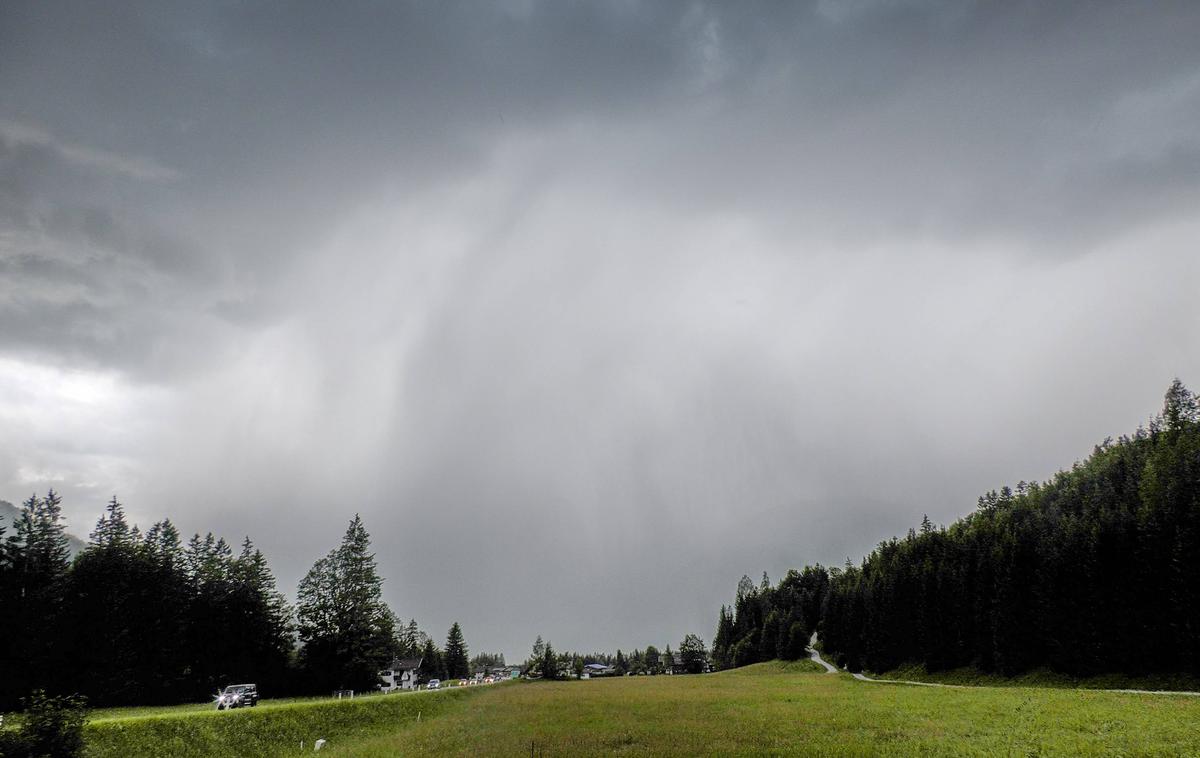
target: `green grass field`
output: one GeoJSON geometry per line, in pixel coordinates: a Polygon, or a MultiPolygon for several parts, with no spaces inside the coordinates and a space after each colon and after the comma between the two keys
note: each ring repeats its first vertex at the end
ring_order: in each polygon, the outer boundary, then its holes
{"type": "Polygon", "coordinates": [[[146,756],[182,758],[222,755],[262,758],[299,755],[302,740],[310,753],[315,739],[324,738],[336,744],[404,731],[420,719],[435,718],[484,686],[442,691],[369,696],[340,701],[328,698],[312,699],[263,700],[257,707],[217,712],[211,704],[160,707],[107,709],[94,712],[84,730],[88,758],[106,758],[146,756]]]}
{"type": "Polygon", "coordinates": [[[928,673],[922,666],[912,666],[872,675],[882,679],[907,680],[958,685],[1004,687],[1045,687],[1099,689],[1126,689],[1180,691],[1200,691],[1200,679],[1186,675],[1159,675],[1139,677],[1115,674],[1086,677],[1074,677],[1044,669],[1037,669],[1012,677],[1007,677],[988,673],[972,668],[962,668],[928,673]]]}
{"type": "Polygon", "coordinates": [[[1109,693],[1052,688],[943,689],[857,682],[848,676],[814,673],[810,661],[791,663],[771,662],[721,674],[681,677],[636,677],[548,683],[516,683],[432,693],[401,694],[346,701],[296,701],[230,713],[163,709],[157,715],[106,715],[86,727],[90,756],[299,755],[299,739],[327,738],[326,756],[465,755],[630,755],[999,756],[1200,756],[1200,698],[1109,693]]]}

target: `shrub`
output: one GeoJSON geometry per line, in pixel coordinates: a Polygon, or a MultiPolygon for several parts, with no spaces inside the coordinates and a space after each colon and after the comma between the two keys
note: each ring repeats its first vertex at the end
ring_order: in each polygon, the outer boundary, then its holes
{"type": "Polygon", "coordinates": [[[0,731],[0,758],[73,758],[82,754],[83,746],[82,730],[86,717],[85,699],[77,696],[49,697],[42,691],[36,691],[24,702],[25,712],[18,729],[0,731]]]}

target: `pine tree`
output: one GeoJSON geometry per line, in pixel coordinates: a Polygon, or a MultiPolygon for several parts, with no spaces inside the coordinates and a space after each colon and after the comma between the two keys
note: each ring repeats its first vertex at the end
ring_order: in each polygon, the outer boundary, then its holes
{"type": "Polygon", "coordinates": [[[63,641],[59,636],[64,633],[64,592],[68,576],[68,547],[61,516],[61,498],[51,489],[43,499],[33,495],[23,503],[13,525],[14,533],[8,542],[9,580],[0,591],[8,594],[7,611],[11,625],[18,633],[1,645],[11,659],[4,661],[5,673],[0,679],[0,708],[15,706],[18,699],[36,688],[51,686],[67,674],[62,656],[56,653],[63,641]],[[27,630],[40,630],[31,635],[27,630]]]}
{"type": "Polygon", "coordinates": [[[423,647],[423,642],[421,633],[415,619],[410,619],[407,625],[405,625],[400,633],[398,643],[398,655],[404,657],[414,657],[420,655],[423,647]]]}
{"type": "Polygon", "coordinates": [[[458,622],[454,622],[448,632],[444,658],[444,662],[447,678],[464,678],[470,675],[468,651],[461,628],[458,622]]]}
{"type": "Polygon", "coordinates": [[[98,704],[116,704],[136,697],[143,685],[139,671],[142,653],[143,617],[153,613],[135,599],[147,577],[148,556],[141,551],[125,518],[122,506],[114,495],[98,522],[89,543],[75,561],[66,593],[72,621],[68,626],[71,639],[64,647],[70,652],[70,666],[78,671],[79,689],[93,694],[98,704]],[[94,635],[93,629],[105,629],[104,635],[94,635]]]}
{"type": "Polygon", "coordinates": [[[528,662],[528,666],[531,672],[537,673],[541,673],[541,666],[544,659],[545,647],[542,637],[538,635],[533,645],[530,658],[528,662]]]}
{"type": "Polygon", "coordinates": [[[90,536],[90,545],[101,548],[114,547],[124,547],[135,541],[130,527],[125,518],[123,507],[114,494],[106,508],[105,513],[98,522],[96,528],[90,536]]]}
{"type": "Polygon", "coordinates": [[[237,619],[238,628],[243,632],[240,646],[234,649],[228,665],[235,679],[246,681],[278,682],[284,675],[292,645],[292,612],[282,594],[277,591],[275,579],[261,551],[246,537],[243,542],[240,554],[231,562],[229,607],[227,612],[237,619]]]}
{"type": "Polygon", "coordinates": [[[540,666],[543,678],[549,680],[555,680],[559,678],[558,667],[558,659],[550,643],[546,642],[544,648],[540,666]]]}
{"type": "Polygon", "coordinates": [[[1198,408],[1197,398],[1187,389],[1179,379],[1175,378],[1165,394],[1162,418],[1168,431],[1178,431],[1184,428],[1189,423],[1195,424],[1200,419],[1200,408],[1198,408]]]}
{"type": "Polygon", "coordinates": [[[378,576],[374,556],[370,551],[370,537],[357,514],[351,521],[340,546],[315,563],[298,587],[297,626],[302,647],[302,657],[310,682],[340,689],[372,690],[379,682],[377,672],[387,664],[395,653],[393,615],[382,599],[382,579],[378,576]]]}
{"type": "Polygon", "coordinates": [[[432,640],[427,638],[421,654],[422,660],[418,674],[418,682],[425,683],[432,679],[443,679],[447,678],[442,655],[432,640]]]}
{"type": "Polygon", "coordinates": [[[717,628],[713,643],[713,654],[714,664],[717,669],[724,669],[731,666],[730,650],[733,640],[733,621],[731,613],[723,604],[720,610],[717,628]]]}

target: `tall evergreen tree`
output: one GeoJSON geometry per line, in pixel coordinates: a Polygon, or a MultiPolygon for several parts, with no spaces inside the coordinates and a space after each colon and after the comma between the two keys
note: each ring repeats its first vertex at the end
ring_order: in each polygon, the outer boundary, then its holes
{"type": "Polygon", "coordinates": [[[310,682],[319,687],[345,689],[372,690],[379,682],[377,672],[387,664],[395,652],[393,615],[382,599],[382,581],[377,572],[374,556],[370,551],[370,539],[360,517],[356,515],[351,521],[340,546],[316,562],[301,582],[298,589],[297,626],[302,647],[301,656],[310,682]]]}
{"type": "Polygon", "coordinates": [[[547,641],[544,646],[542,655],[540,668],[543,678],[547,680],[555,680],[559,678],[558,656],[555,653],[551,644],[547,641]]]}
{"type": "Polygon", "coordinates": [[[418,678],[421,683],[426,683],[432,679],[441,679],[448,678],[445,671],[443,655],[430,638],[426,638],[421,656],[422,660],[418,674],[418,678]]]}
{"type": "Polygon", "coordinates": [[[423,648],[423,639],[417,623],[414,619],[410,619],[407,625],[403,626],[398,636],[398,648],[397,655],[404,657],[412,657],[420,655],[423,648]]]}
{"type": "Polygon", "coordinates": [[[58,648],[63,643],[59,636],[64,628],[64,596],[68,573],[68,545],[61,514],[61,498],[52,489],[41,499],[35,494],[23,503],[13,525],[14,534],[7,544],[8,582],[0,590],[7,595],[6,605],[11,627],[18,633],[0,645],[6,652],[5,675],[0,677],[0,707],[10,707],[35,688],[51,688],[67,674],[58,648]],[[27,630],[39,630],[32,634],[27,630]]]}
{"type": "Polygon", "coordinates": [[[444,656],[444,664],[447,678],[464,678],[470,675],[468,651],[461,628],[458,622],[454,622],[448,632],[444,656]]]}
{"type": "Polygon", "coordinates": [[[732,614],[723,603],[720,609],[717,628],[714,638],[712,651],[714,667],[719,670],[729,668],[732,664],[730,650],[734,641],[733,637],[734,631],[732,614]]]}

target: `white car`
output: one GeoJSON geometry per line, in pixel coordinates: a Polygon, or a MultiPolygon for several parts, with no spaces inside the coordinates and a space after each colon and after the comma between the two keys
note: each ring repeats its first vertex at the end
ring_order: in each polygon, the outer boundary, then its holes
{"type": "Polygon", "coordinates": [[[441,683],[439,679],[430,679],[426,686],[426,690],[440,689],[441,683]]]}

